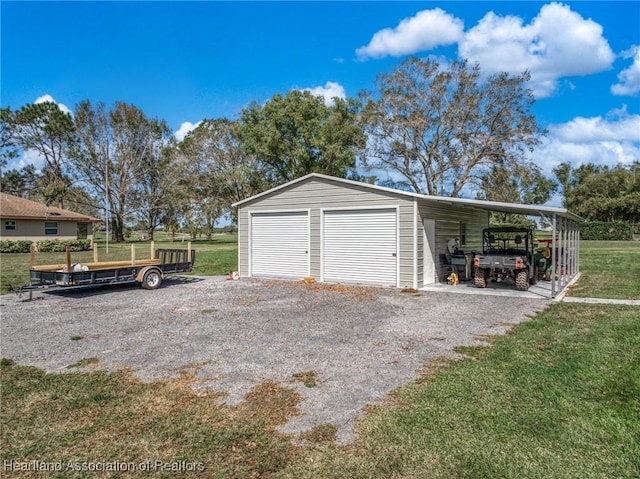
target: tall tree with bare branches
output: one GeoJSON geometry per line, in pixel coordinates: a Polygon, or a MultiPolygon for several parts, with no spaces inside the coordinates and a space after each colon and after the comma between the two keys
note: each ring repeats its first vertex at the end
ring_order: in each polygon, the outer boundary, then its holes
{"type": "Polygon", "coordinates": [[[363,116],[369,139],[364,163],[370,170],[391,170],[398,186],[421,193],[436,195],[459,196],[466,185],[482,186],[482,179],[495,168],[513,170],[515,166],[528,164],[528,152],[539,143],[539,138],[543,133],[530,110],[534,100],[531,90],[525,87],[530,75],[526,72],[515,77],[504,73],[482,79],[479,65],[470,65],[465,61],[455,61],[446,67],[431,59],[408,58],[391,72],[379,75],[376,80],[377,92],[361,92],[361,98],[364,103],[363,116]]]}
{"type": "Polygon", "coordinates": [[[169,133],[169,129],[164,121],[147,118],[143,111],[133,105],[117,101],[110,111],[101,103],[93,106],[88,100],[80,103],[76,109],[75,116],[78,139],[78,143],[72,154],[76,180],[90,188],[99,202],[106,197],[107,208],[110,214],[113,239],[117,241],[124,240],[125,223],[128,218],[135,216],[136,206],[145,209],[141,204],[139,193],[144,192],[147,210],[156,213],[158,193],[157,189],[161,183],[157,175],[163,173],[158,169],[163,163],[163,145],[169,133]]]}

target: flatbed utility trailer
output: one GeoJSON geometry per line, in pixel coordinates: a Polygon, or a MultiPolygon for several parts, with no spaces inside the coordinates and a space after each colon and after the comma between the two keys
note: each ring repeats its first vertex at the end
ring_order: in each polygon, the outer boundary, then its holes
{"type": "Polygon", "coordinates": [[[71,263],[69,250],[67,253],[67,264],[30,266],[30,284],[19,288],[17,292],[28,290],[61,287],[70,287],[138,282],[146,289],[152,290],[158,288],[166,274],[190,272],[195,261],[195,250],[187,249],[171,249],[165,248],[155,249],[154,258],[135,261],[132,247],[132,259],[128,261],[118,261],[83,263],[84,264],[71,263]]]}

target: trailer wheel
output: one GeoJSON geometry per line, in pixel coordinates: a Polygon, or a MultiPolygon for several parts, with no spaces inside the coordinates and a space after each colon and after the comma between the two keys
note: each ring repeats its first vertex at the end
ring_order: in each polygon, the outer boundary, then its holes
{"type": "Polygon", "coordinates": [[[520,291],[528,291],[529,285],[528,270],[518,270],[515,277],[516,289],[520,291]]]}
{"type": "Polygon", "coordinates": [[[141,285],[145,289],[152,290],[156,289],[161,285],[162,281],[162,276],[160,271],[154,268],[155,269],[150,269],[144,274],[141,285]]]}
{"type": "Polygon", "coordinates": [[[474,283],[476,287],[481,288],[486,288],[487,286],[487,279],[485,273],[483,269],[478,267],[479,268],[475,268],[474,275],[474,283]]]}
{"type": "Polygon", "coordinates": [[[539,273],[538,268],[539,267],[535,266],[533,268],[533,274],[531,278],[530,279],[530,284],[533,285],[537,284],[539,277],[539,273]]]}

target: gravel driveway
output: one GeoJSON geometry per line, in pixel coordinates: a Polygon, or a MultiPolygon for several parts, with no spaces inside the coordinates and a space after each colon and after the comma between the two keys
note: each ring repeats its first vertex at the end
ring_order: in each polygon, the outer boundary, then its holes
{"type": "Polygon", "coordinates": [[[130,367],[142,380],[175,378],[186,368],[197,368],[198,386],[226,392],[224,402],[238,404],[250,389],[268,379],[297,390],[304,398],[299,406],[303,414],[292,419],[280,429],[288,433],[299,433],[324,422],[338,426],[338,441],[345,444],[355,438],[353,421],[361,414],[365,405],[380,402],[388,392],[415,379],[419,370],[432,358],[453,354],[453,346],[476,344],[481,335],[503,334],[511,325],[520,322],[549,304],[548,300],[425,292],[420,295],[401,293],[398,289],[308,285],[298,282],[245,279],[228,281],[221,277],[167,279],[158,291],[146,291],[138,286],[110,287],[63,293],[35,293],[31,302],[23,302],[13,295],[0,296],[0,354],[21,364],[35,365],[48,371],[69,371],[66,367],[84,358],[98,357],[102,368],[130,367]],[[292,378],[293,374],[307,371],[316,372],[318,386],[310,388],[292,378]]]}

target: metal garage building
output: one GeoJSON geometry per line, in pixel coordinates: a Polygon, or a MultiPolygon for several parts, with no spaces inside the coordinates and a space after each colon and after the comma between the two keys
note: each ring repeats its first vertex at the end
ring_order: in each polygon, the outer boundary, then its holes
{"type": "Polygon", "coordinates": [[[234,204],[238,209],[239,251],[239,273],[245,277],[273,277],[299,279],[310,276],[321,282],[343,282],[417,288],[437,282],[440,275],[438,258],[447,252],[447,242],[452,238],[458,238],[462,249],[469,251],[482,249],[482,229],[488,227],[489,211],[496,211],[545,217],[553,226],[557,249],[567,256],[563,262],[565,266],[553,282],[551,296],[555,296],[578,272],[579,229],[578,223],[581,219],[565,209],[539,206],[421,195],[313,173],[234,204]]]}

